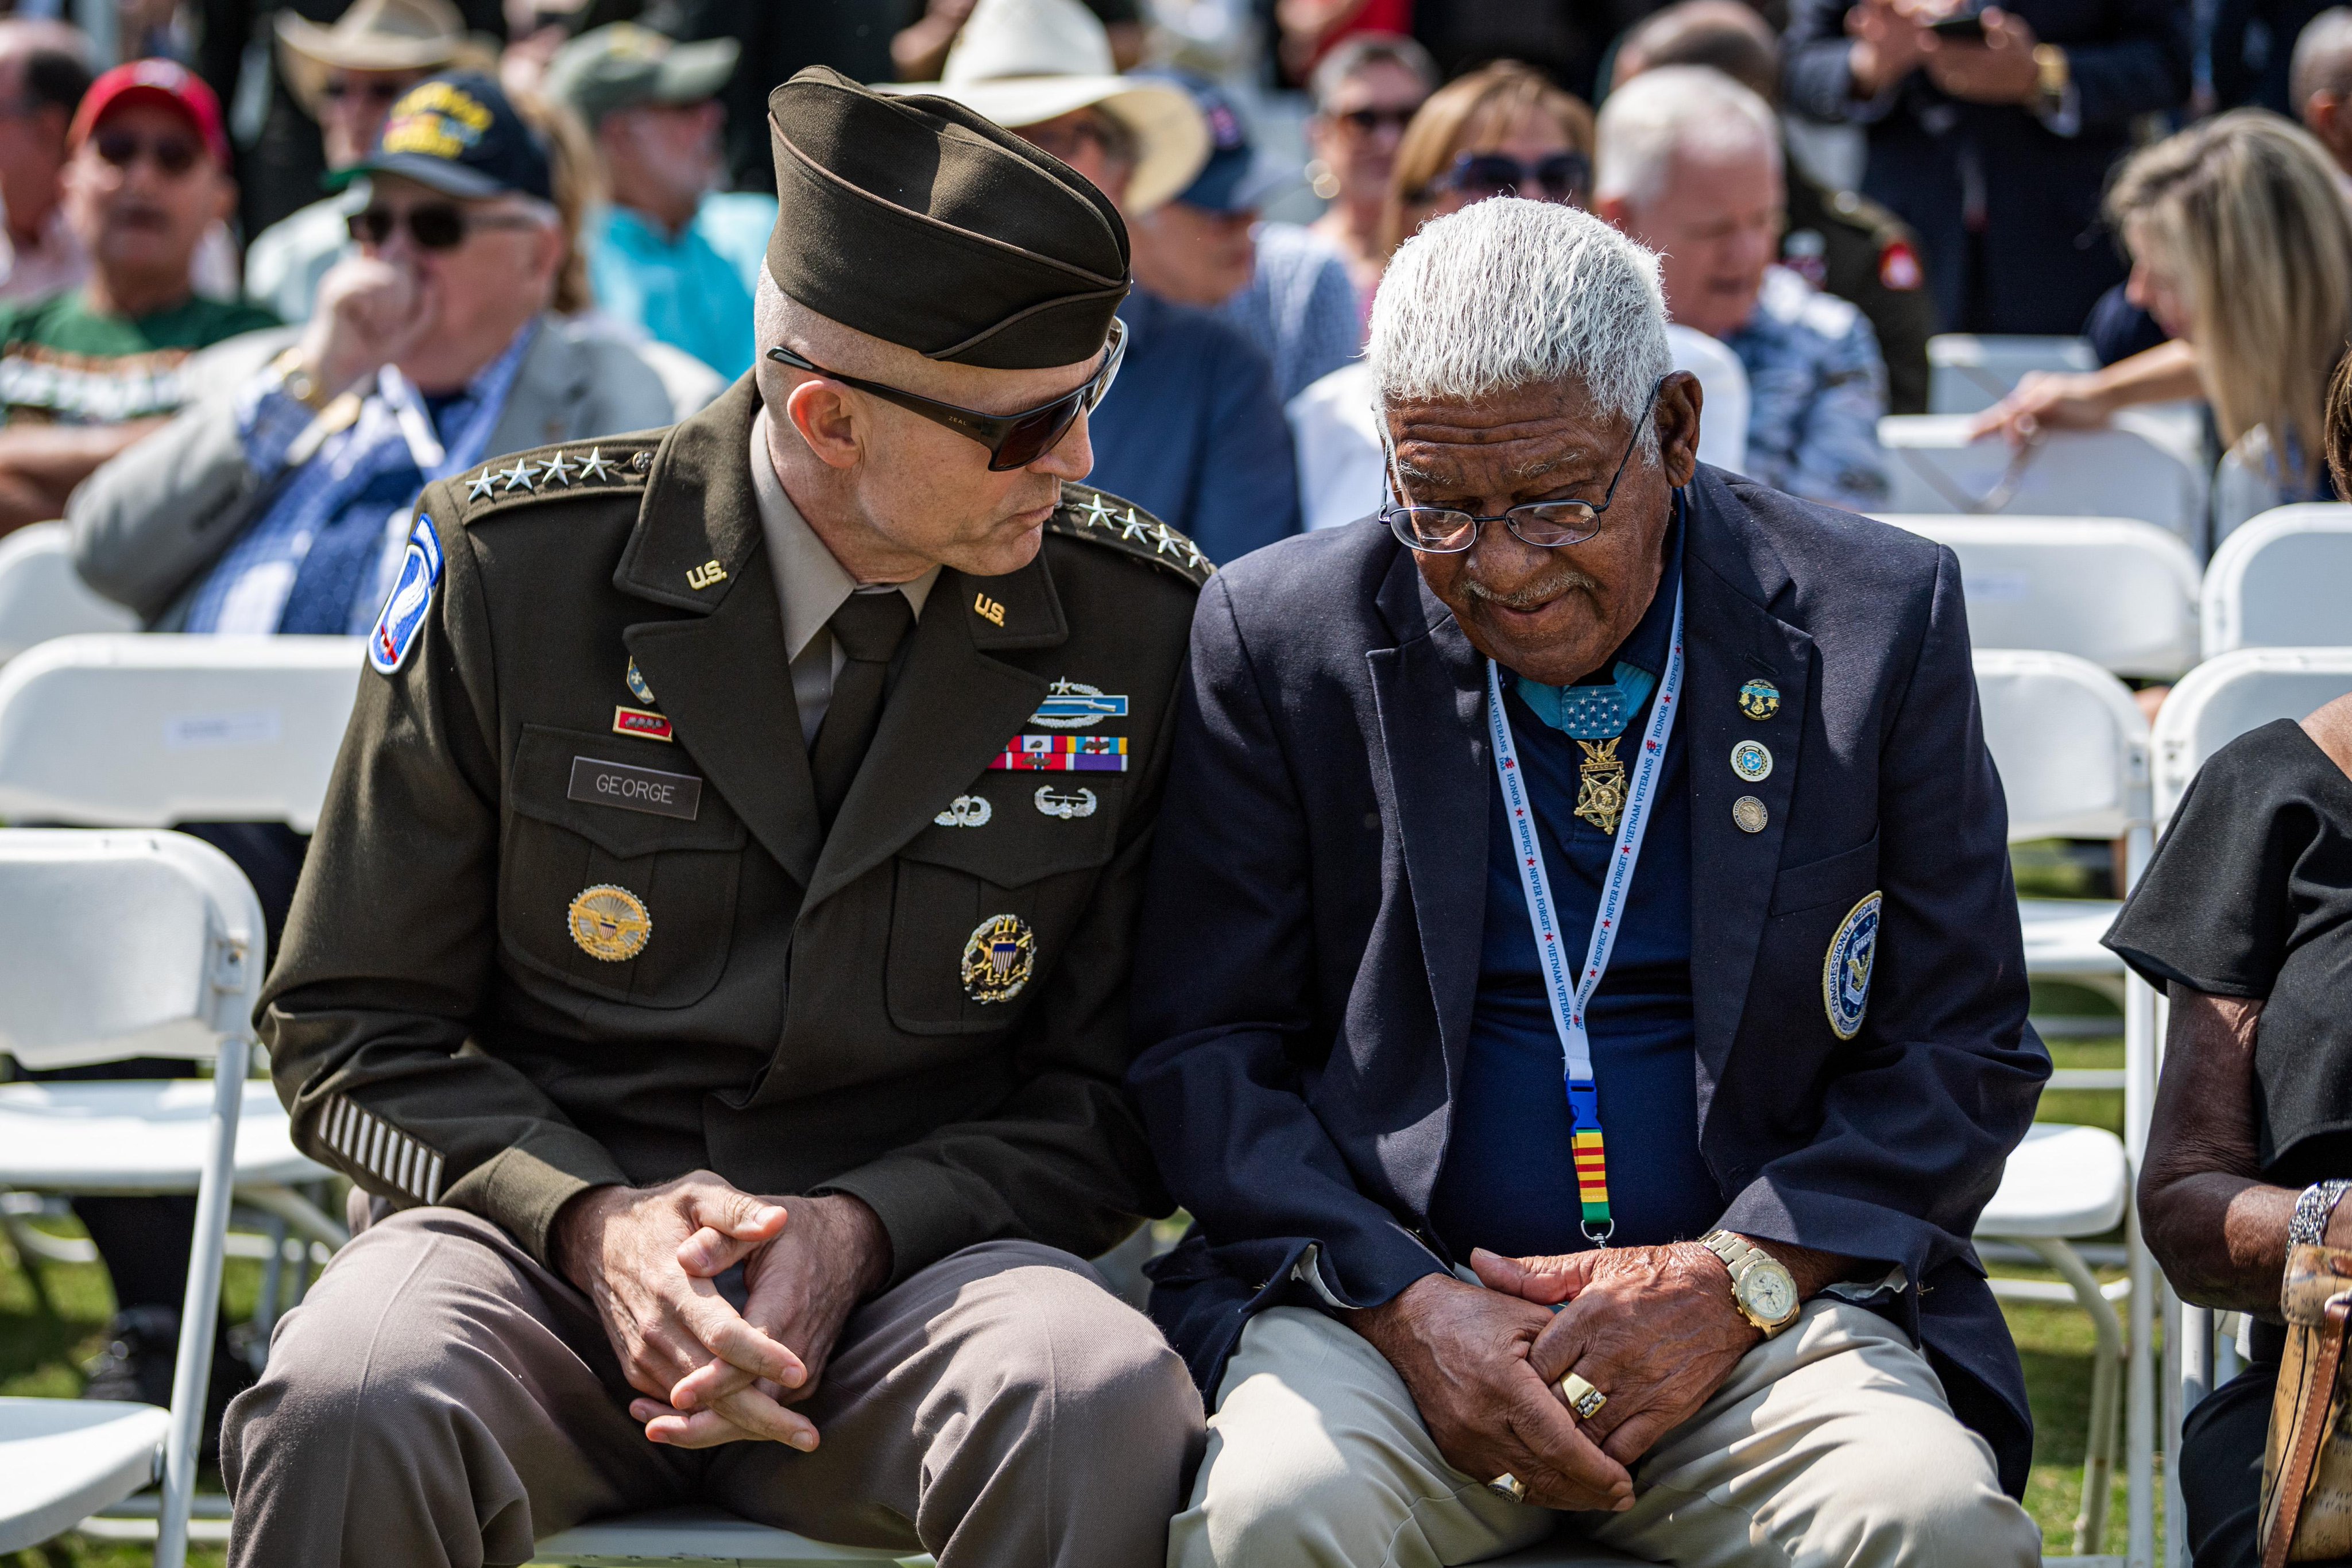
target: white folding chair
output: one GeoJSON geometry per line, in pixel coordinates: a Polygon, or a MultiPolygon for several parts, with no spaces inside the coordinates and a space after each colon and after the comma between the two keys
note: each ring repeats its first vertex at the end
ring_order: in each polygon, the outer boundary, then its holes
{"type": "Polygon", "coordinates": [[[78,632],[129,632],[137,629],[137,617],[129,610],[100,597],[83,583],[71,564],[68,529],[63,523],[48,522],[27,526],[0,538],[0,663],[5,663],[26,648],[49,639],[78,632]]]}
{"type": "Polygon", "coordinates": [[[2352,690],[2352,647],[2243,648],[2207,659],[2179,681],[2159,711],[2153,736],[2155,819],[2160,823],[2168,821],[2199,768],[2208,757],[2236,737],[2278,718],[2298,719],[2352,690]]]}
{"type": "Polygon", "coordinates": [[[34,1069],[159,1055],[215,1062],[213,1082],[181,1081],[188,1097],[171,1117],[142,1126],[143,1145],[127,1146],[92,1132],[89,1101],[58,1097],[58,1089],[140,1091],[157,1084],[0,1085],[0,1184],[29,1189],[197,1194],[197,1216],[169,1413],[132,1403],[0,1398],[0,1554],[36,1545],[156,1480],[164,1482],[154,1563],[177,1568],[183,1563],[214,1342],[233,1165],[247,1155],[239,1125],[254,1009],[262,981],[263,921],[252,887],[225,854],[195,840],[173,833],[0,830],[0,949],[10,956],[8,982],[0,988],[0,1048],[34,1069]]]}
{"type": "Polygon", "coordinates": [[[2078,337],[1947,333],[1931,337],[1926,347],[1930,371],[1928,413],[1937,414],[1974,414],[2003,400],[2025,374],[2036,371],[2079,372],[2095,370],[2098,361],[2088,341],[2078,337]]]}
{"type": "Polygon", "coordinates": [[[2214,553],[2204,580],[2201,612],[2202,654],[2207,658],[2245,647],[2314,647],[2352,644],[2352,504],[2291,504],[2258,515],[2227,536],[2214,553]]]}
{"type": "MultiPolygon", "coordinates": [[[[2074,1540],[2077,1553],[2094,1552],[2104,1535],[2117,1373],[2125,1377],[2129,1563],[2148,1568],[2154,1552],[2155,1368],[2151,1358],[2154,1274],[2128,1199],[2154,1094],[2154,993],[2098,942],[2119,907],[2114,901],[2022,899],[2020,904],[2029,974],[2098,983],[2121,994],[2126,1061],[2121,1075],[2092,1069],[2053,1073],[2053,1088],[2123,1088],[2126,1099],[2124,1140],[2096,1128],[2037,1124],[2006,1166],[2001,1186],[1978,1225],[1979,1239],[2015,1242],[2050,1262],[2093,1321],[2101,1351],[2095,1362],[2084,1491],[2074,1540]],[[2128,1332],[2072,1242],[2110,1230],[2120,1218],[2126,1222],[2128,1332]]],[[[2143,871],[2152,848],[2148,727],[2121,681],[2084,660],[2063,653],[1991,650],[1976,653],[1975,666],[1988,747],[2002,779],[2012,842],[2052,837],[2124,838],[2126,891],[2143,871]]],[[[2035,1295],[1995,1281],[1997,1294],[2035,1295]]]]}
{"type": "Polygon", "coordinates": [[[2053,517],[2126,517],[2148,522],[2178,537],[2202,557],[2208,474],[2200,460],[2182,449],[2162,421],[2121,415],[2106,429],[2052,432],[2033,446],[2013,449],[2000,437],[1968,438],[1969,415],[1927,415],[1883,417],[1877,431],[1886,453],[1892,491],[1885,512],[2053,517]]]}
{"type": "Polygon", "coordinates": [[[1978,649],[2028,649],[2072,653],[2124,676],[2171,678],[2197,663],[2197,615],[2200,573],[2194,556],[2177,536],[2147,522],[2125,518],[1889,513],[1883,519],[1951,547],[1959,560],[1971,644],[1978,649]]]}

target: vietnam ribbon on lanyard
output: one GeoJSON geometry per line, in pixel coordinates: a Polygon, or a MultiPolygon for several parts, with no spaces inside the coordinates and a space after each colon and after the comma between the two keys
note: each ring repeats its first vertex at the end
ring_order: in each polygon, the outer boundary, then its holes
{"type": "Polygon", "coordinates": [[[1582,971],[1570,978],[1531,806],[1507,716],[1499,665],[1488,661],[1489,721],[1496,767],[1507,808],[1519,873],[1555,1025],[1563,1048],[1565,1087],[1572,1115],[1572,1148],[1586,1239],[1605,1248],[1614,1231],[1608,1195],[1605,1149],[1586,1019],[1587,1008],[1608,966],[1640,852],[1675,713],[1684,670],[1683,596],[1678,585],[1667,663],[1637,758],[1604,882],[1582,971]]]}

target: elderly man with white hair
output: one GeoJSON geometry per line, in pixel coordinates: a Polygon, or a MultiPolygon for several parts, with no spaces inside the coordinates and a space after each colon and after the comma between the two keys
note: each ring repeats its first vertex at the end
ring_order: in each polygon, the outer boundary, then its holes
{"type": "Polygon", "coordinates": [[[2032,1437],[2019,1361],[1969,1240],[2049,1070],[2028,1015],[2001,792],[1982,739],[1957,561],[1936,544],[1701,465],[1697,383],[1671,369],[1656,257],[1581,211],[1507,197],[1434,221],[1397,254],[1376,303],[1370,343],[1394,498],[1381,517],[1283,542],[1221,570],[1201,594],[1132,988],[1139,1055],[1129,1075],[1169,1186],[1197,1223],[1156,1274],[1152,1310],[1211,1402],[1208,1456],[1170,1538],[1171,1568],[1283,1563],[1401,1568],[1473,1563],[1561,1532],[1643,1560],[1732,1566],[2035,1563],[2040,1536],[2020,1507],[2032,1437]]]}
{"type": "Polygon", "coordinates": [[[1747,472],[1769,484],[1805,498],[1863,511],[1884,505],[1889,492],[1875,422],[1887,412],[1886,371],[1870,322],[1853,305],[1815,291],[1801,276],[1775,263],[1786,206],[1781,141],[1771,110],[1756,93],[1711,68],[1678,65],[1645,72],[1609,96],[1599,117],[1594,210],[1659,256],[1671,319],[1717,338],[1739,355],[1751,387],[1747,472]]]}

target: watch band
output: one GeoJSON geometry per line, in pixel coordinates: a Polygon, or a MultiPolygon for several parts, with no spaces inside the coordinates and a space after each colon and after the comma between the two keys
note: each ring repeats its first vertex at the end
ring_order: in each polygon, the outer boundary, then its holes
{"type": "Polygon", "coordinates": [[[1753,1260],[1769,1259],[1768,1255],[1737,1234],[1717,1228],[1700,1238],[1700,1243],[1722,1260],[1736,1280],[1744,1266],[1753,1260]]]}
{"type": "Polygon", "coordinates": [[[1758,1317],[1746,1301],[1742,1290],[1747,1275],[1760,1268],[1770,1268],[1794,1283],[1785,1265],[1739,1235],[1718,1228],[1700,1238],[1700,1243],[1724,1262],[1730,1274],[1734,1306],[1744,1317],[1769,1339],[1797,1322],[1799,1312],[1794,1309],[1782,1318],[1768,1321],[1758,1317]]]}
{"type": "Polygon", "coordinates": [[[2297,1197],[2290,1222],[2287,1239],[2290,1247],[2322,1245],[2333,1212],[2347,1191],[2352,1189],[2352,1180],[2327,1179],[2306,1187],[2297,1197]]]}

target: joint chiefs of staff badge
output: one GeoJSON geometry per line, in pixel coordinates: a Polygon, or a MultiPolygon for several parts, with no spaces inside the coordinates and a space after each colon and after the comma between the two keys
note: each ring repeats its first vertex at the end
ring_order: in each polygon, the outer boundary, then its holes
{"type": "Polygon", "coordinates": [[[1777,714],[1780,701],[1780,693],[1772,682],[1759,678],[1748,681],[1739,689],[1738,699],[1740,709],[1749,718],[1759,721],[1769,719],[1777,714]]]}
{"type": "Polygon", "coordinates": [[[1841,1040],[1853,1040],[1863,1025],[1875,955],[1883,898],[1875,889],[1853,907],[1832,937],[1824,959],[1822,985],[1825,1011],[1832,1029],[1841,1040]]]}
{"type": "Polygon", "coordinates": [[[591,956],[604,962],[623,962],[635,957],[646,946],[651,931],[650,915],[644,903],[629,891],[615,884],[596,884],[584,889],[571,902],[567,913],[567,926],[575,944],[591,956]]]}
{"type": "Polygon", "coordinates": [[[368,655],[371,665],[379,673],[390,676],[400,670],[419,637],[434,591],[443,570],[443,558],[432,525],[421,516],[415,522],[396,580],[368,638],[368,655]]]}
{"type": "Polygon", "coordinates": [[[1019,994],[1033,975],[1035,957],[1034,936],[1027,923],[1014,915],[999,915],[984,920],[971,935],[961,955],[961,974],[965,991],[973,1000],[985,1004],[1007,1002],[1019,994]]]}

